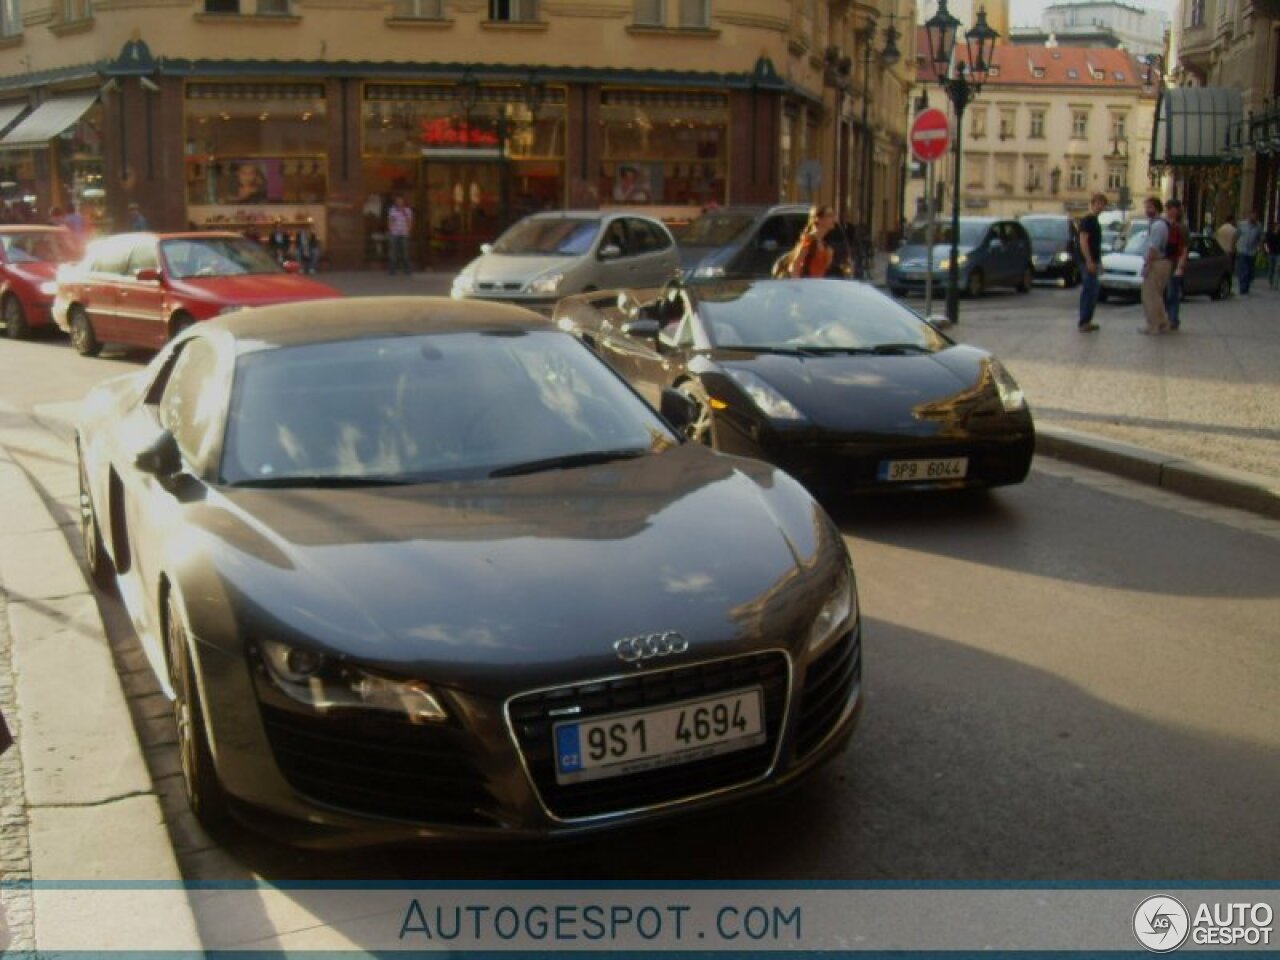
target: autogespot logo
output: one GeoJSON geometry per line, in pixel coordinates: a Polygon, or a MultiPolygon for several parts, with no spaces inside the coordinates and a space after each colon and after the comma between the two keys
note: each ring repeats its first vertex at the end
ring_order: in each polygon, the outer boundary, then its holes
{"type": "Polygon", "coordinates": [[[1166,953],[1175,950],[1187,940],[1190,924],[1190,917],[1185,907],[1175,898],[1164,895],[1157,895],[1148,898],[1139,905],[1133,917],[1133,927],[1136,938],[1148,950],[1158,953],[1166,953]]]}

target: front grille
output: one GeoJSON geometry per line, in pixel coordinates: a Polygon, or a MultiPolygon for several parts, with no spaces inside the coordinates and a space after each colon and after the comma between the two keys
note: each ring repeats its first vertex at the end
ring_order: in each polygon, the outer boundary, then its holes
{"type": "Polygon", "coordinates": [[[506,283],[494,282],[481,282],[477,284],[477,288],[484,291],[493,292],[519,292],[522,288],[522,284],[518,282],[510,282],[506,283]]]}
{"type": "Polygon", "coordinates": [[[861,660],[860,635],[852,630],[809,666],[802,697],[796,737],[795,754],[798,759],[804,757],[821,743],[839,719],[848,703],[853,690],[861,681],[861,660]]]}
{"type": "Polygon", "coordinates": [[[287,781],[297,792],[322,804],[365,815],[453,825],[492,825],[496,819],[483,812],[496,806],[464,740],[466,736],[456,728],[421,726],[379,717],[347,715],[334,717],[307,715],[263,703],[262,710],[264,725],[277,765],[287,781]]]}
{"type": "Polygon", "coordinates": [[[509,706],[510,721],[531,777],[547,809],[558,819],[574,819],[654,806],[743,784],[764,776],[771,766],[787,706],[789,671],[785,654],[768,652],[514,697],[509,706]],[[565,718],[565,710],[576,706],[575,721],[645,707],[654,707],[755,686],[763,689],[766,739],[761,745],[683,764],[603,779],[564,785],[556,783],[552,730],[555,723],[565,718]]]}

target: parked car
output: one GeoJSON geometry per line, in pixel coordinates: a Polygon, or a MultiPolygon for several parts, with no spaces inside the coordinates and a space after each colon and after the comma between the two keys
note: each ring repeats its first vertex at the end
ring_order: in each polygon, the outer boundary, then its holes
{"type": "Polygon", "coordinates": [[[652,400],[668,387],[683,391],[700,410],[689,435],[723,451],[764,459],[787,470],[819,494],[840,495],[857,491],[896,489],[946,489],[1019,483],[1027,476],[1034,445],[1034,426],[1022,392],[1009,372],[986,351],[956,344],[904,306],[869,285],[841,280],[778,280],[756,279],[673,286],[658,300],[635,303],[630,294],[614,299],[605,294],[570,298],[557,306],[556,319],[599,353],[643,395],[652,400]]]}
{"type": "Polygon", "coordinates": [[[1065,287],[1074,287],[1080,280],[1078,233],[1075,221],[1067,215],[1035,214],[1021,217],[1019,221],[1027,231],[1032,243],[1034,275],[1036,279],[1061,280],[1065,287]]]}
{"type": "Polygon", "coordinates": [[[769,277],[773,265],[780,255],[794,247],[808,221],[809,209],[807,205],[790,204],[770,207],[756,206],[731,206],[710,211],[695,219],[677,234],[682,276],[693,279],[723,277],[769,277]]]}
{"type": "Polygon", "coordinates": [[[0,314],[9,337],[15,339],[26,338],[34,328],[53,326],[51,311],[56,287],[54,277],[59,264],[74,260],[78,254],[78,246],[75,236],[64,228],[45,226],[0,226],[0,314]]]}
{"type": "Polygon", "coordinates": [[[452,282],[452,295],[456,298],[502,300],[529,306],[548,306],[564,295],[622,286],[660,286],[678,273],[679,260],[675,242],[666,226],[656,218],[622,210],[543,212],[519,220],[492,244],[482,246],[482,255],[469,263],[452,282]]]}
{"type": "MultiPolygon", "coordinates": [[[[1020,292],[1029,292],[1033,281],[1032,244],[1025,228],[1015,220],[973,217],[962,217],[959,222],[958,259],[958,280],[961,291],[975,298],[993,286],[1011,286],[1020,292]]],[[[912,226],[903,245],[888,258],[887,285],[895,296],[903,296],[909,291],[923,291],[926,281],[928,253],[925,224],[912,226]]],[[[948,285],[951,247],[951,222],[937,222],[934,228],[933,282],[935,289],[945,290],[948,285]]]]}
{"type": "Polygon", "coordinates": [[[191,232],[187,233],[137,233],[109,236],[91,243],[82,261],[59,268],[52,314],[58,326],[69,333],[73,347],[82,355],[95,356],[106,342],[158,349],[191,324],[250,306],[342,296],[337,289],[298,274],[298,264],[279,265],[260,244],[233,233],[191,232]]]}
{"type": "MultiPolygon", "coordinates": [[[[203,823],[216,826],[233,804],[269,811],[273,835],[341,827],[350,842],[419,839],[539,840],[662,818],[773,790],[808,773],[845,746],[861,710],[861,618],[853,572],[841,533],[802,486],[771,465],[716,454],[680,435],[581,344],[527,309],[434,298],[369,298],[261,308],[194,326],[144,369],[97,388],[76,431],[86,563],[99,584],[115,579],[173,707],[187,798],[203,823]]],[[[685,399],[671,392],[663,406],[677,424],[692,414],[685,399]]]]}
{"type": "MultiPolygon", "coordinates": [[[[1229,297],[1232,289],[1232,277],[1229,257],[1211,234],[1191,234],[1188,240],[1188,259],[1183,281],[1183,296],[1207,295],[1216,300],[1229,297]]],[[[1132,231],[1127,245],[1122,252],[1105,254],[1102,259],[1102,270],[1099,295],[1102,300],[1115,296],[1137,299],[1141,297],[1143,265],[1147,240],[1147,230],[1132,231]]]]}

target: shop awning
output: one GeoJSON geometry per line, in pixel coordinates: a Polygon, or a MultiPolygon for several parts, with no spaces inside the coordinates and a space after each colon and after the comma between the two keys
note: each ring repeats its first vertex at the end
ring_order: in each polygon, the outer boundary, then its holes
{"type": "Polygon", "coordinates": [[[1181,87],[1165,91],[1153,134],[1155,146],[1152,159],[1155,164],[1174,166],[1218,165],[1237,162],[1226,154],[1225,146],[1229,130],[1242,119],[1243,111],[1240,90],[1220,87],[1181,87]]]}
{"type": "Polygon", "coordinates": [[[8,127],[26,110],[28,105],[24,102],[17,103],[0,104],[0,132],[8,127]]]}
{"type": "Polygon", "coordinates": [[[39,105],[0,140],[0,150],[23,149],[36,149],[46,147],[49,140],[60,134],[81,118],[98,97],[97,91],[53,98],[39,105]]]}

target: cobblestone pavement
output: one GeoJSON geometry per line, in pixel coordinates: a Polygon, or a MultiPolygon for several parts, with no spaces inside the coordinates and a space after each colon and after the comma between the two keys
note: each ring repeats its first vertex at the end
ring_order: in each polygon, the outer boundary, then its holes
{"type": "Polygon", "coordinates": [[[0,954],[29,952],[35,949],[33,907],[31,891],[25,884],[31,880],[31,863],[28,831],[29,827],[20,750],[20,732],[17,728],[17,703],[16,680],[13,674],[6,594],[0,590],[0,708],[16,742],[0,759],[0,954]]]}

